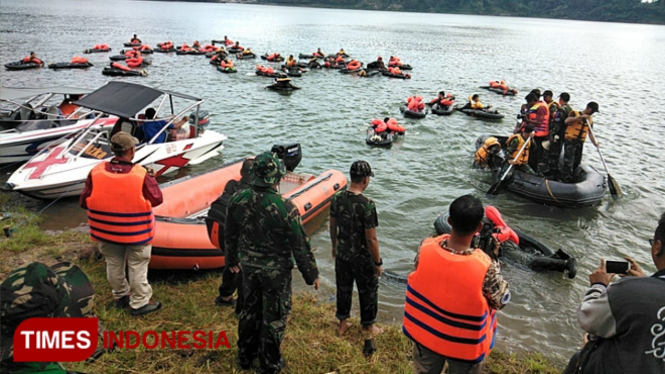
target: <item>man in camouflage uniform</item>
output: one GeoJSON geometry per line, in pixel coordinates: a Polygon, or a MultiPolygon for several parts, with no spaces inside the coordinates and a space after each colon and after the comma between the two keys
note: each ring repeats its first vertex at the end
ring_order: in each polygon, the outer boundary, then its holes
{"type": "Polygon", "coordinates": [[[332,198],[330,210],[330,234],[332,245],[332,255],[335,262],[335,271],[337,291],[337,307],[336,316],[340,321],[338,328],[338,334],[343,334],[351,326],[347,320],[350,316],[354,280],[357,284],[360,306],[362,331],[367,334],[374,335],[383,331],[375,325],[378,308],[378,278],[382,272],[382,260],[380,256],[376,229],[378,222],[376,207],[373,201],[362,194],[374,175],[369,164],[365,161],[355,161],[350,168],[351,186],[346,190],[337,192],[332,198]]]}
{"type": "MultiPolygon", "coordinates": [[[[1,292],[0,301],[0,355],[1,361],[0,372],[14,372],[29,373],[46,372],[56,374],[64,374],[68,372],[58,363],[20,362],[13,362],[13,336],[16,329],[22,322],[30,318],[51,317],[92,317],[92,311],[94,290],[84,272],[78,267],[69,263],[61,263],[48,267],[44,263],[33,262],[13,270],[0,286],[1,292]]],[[[104,350],[100,347],[93,357],[99,356],[104,350]]]]}
{"type": "Polygon", "coordinates": [[[242,369],[249,369],[254,358],[259,358],[262,373],[278,373],[285,365],[280,349],[291,307],[291,286],[293,259],[307,284],[319,288],[319,275],[315,260],[302,226],[298,209],[290,201],[285,201],[276,189],[282,176],[286,173],[284,166],[274,153],[266,152],[256,157],[253,166],[253,184],[251,188],[237,192],[232,198],[228,207],[225,228],[226,266],[237,273],[242,265],[244,305],[239,317],[238,363],[242,369]]]}

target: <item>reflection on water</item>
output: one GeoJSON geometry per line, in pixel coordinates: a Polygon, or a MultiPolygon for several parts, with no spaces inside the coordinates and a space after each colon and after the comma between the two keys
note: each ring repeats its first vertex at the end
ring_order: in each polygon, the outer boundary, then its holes
{"type": "MultiPolygon", "coordinates": [[[[558,274],[539,274],[513,267],[504,268],[514,294],[512,303],[500,313],[499,347],[534,350],[566,357],[581,343],[574,310],[588,285],[587,277],[602,257],[616,259],[631,254],[648,271],[654,271],[644,239],[652,234],[658,216],[664,210],[661,143],[665,130],[658,122],[665,117],[660,95],[665,83],[661,69],[665,54],[665,27],[658,26],[452,15],[295,8],[230,4],[159,2],[85,2],[62,0],[3,3],[0,13],[0,62],[16,61],[33,49],[46,62],[65,61],[98,43],[108,43],[116,53],[134,32],[151,46],[169,39],[177,45],[228,37],[260,54],[276,51],[283,55],[314,52],[318,47],[330,54],[342,48],[365,63],[395,55],[414,67],[411,80],[394,80],[383,77],[360,78],[330,70],[309,71],[292,82],[303,89],[284,96],[263,88],[272,80],[252,75],[256,64],[266,64],[261,59],[236,61],[238,74],[220,74],[201,56],[153,55],[147,78],[123,78],[131,81],[205,98],[203,108],[210,111],[211,128],[229,136],[222,156],[180,171],[175,178],[269,149],[275,142],[300,141],[304,156],[299,170],[316,174],[333,167],[345,171],[356,159],[368,159],[376,173],[366,193],[377,203],[380,223],[378,234],[386,269],[409,272],[419,241],[434,233],[433,222],[455,197],[471,192],[483,197],[484,202],[498,207],[509,224],[537,237],[552,248],[562,248],[580,258],[578,276],[573,282],[558,274]],[[536,87],[570,93],[572,107],[581,109],[591,99],[600,103],[600,112],[595,116],[596,132],[611,170],[626,195],[622,202],[604,198],[597,207],[574,210],[544,207],[506,193],[491,198],[483,195],[491,184],[486,175],[470,169],[474,140],[481,134],[509,134],[524,95],[505,97],[477,88],[495,79],[504,79],[524,94],[536,87]],[[475,92],[507,116],[502,122],[485,122],[460,114],[416,120],[403,118],[398,109],[409,95],[423,95],[427,101],[442,89],[462,100],[475,92]],[[366,147],[365,132],[370,119],[394,115],[408,131],[390,150],[366,147]]],[[[97,88],[109,79],[99,73],[109,62],[107,53],[85,55],[96,65],[88,70],[66,71],[49,70],[2,72],[2,86],[26,87],[67,85],[97,88]]],[[[58,202],[44,212],[46,228],[74,227],[86,220],[75,198],[58,202]]],[[[404,296],[404,285],[383,282],[380,291],[380,317],[386,321],[401,319],[404,296]]],[[[326,218],[322,216],[321,229],[311,236],[325,284],[334,288],[334,276],[326,218]]],[[[9,201],[38,212],[46,203],[16,196],[9,201]]],[[[589,143],[585,150],[585,160],[602,170],[598,155],[589,143]]],[[[8,177],[2,169],[1,182],[8,177]]]]}

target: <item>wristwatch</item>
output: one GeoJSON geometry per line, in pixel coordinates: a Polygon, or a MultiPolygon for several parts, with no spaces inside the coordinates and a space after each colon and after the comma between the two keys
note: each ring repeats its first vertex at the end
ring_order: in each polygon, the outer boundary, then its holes
{"type": "Polygon", "coordinates": [[[383,261],[381,257],[380,260],[378,262],[374,262],[374,265],[378,267],[383,265],[383,261]]]}

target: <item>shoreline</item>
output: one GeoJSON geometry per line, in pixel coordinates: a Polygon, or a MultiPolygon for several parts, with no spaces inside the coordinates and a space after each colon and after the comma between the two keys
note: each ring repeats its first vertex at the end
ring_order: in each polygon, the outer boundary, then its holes
{"type": "MultiPolygon", "coordinates": [[[[170,350],[124,349],[105,354],[93,363],[64,363],[66,369],[100,373],[135,372],[183,373],[203,372],[237,372],[238,368],[235,363],[237,335],[237,321],[233,314],[233,309],[215,306],[214,300],[221,277],[221,271],[151,272],[150,280],[154,293],[154,300],[163,302],[164,308],[158,312],[142,318],[136,318],[111,307],[112,299],[103,261],[95,245],[84,231],[84,227],[56,232],[43,231],[37,227],[39,219],[25,212],[13,212],[9,222],[3,222],[3,226],[15,224],[26,218],[30,221],[13,232],[11,238],[0,238],[0,282],[13,268],[31,261],[39,261],[50,265],[64,261],[76,263],[86,272],[95,289],[95,309],[97,316],[108,331],[189,330],[226,331],[231,349],[211,350],[170,350]]],[[[344,336],[337,336],[334,304],[326,298],[335,289],[323,289],[318,295],[310,292],[296,292],[293,296],[293,307],[282,348],[287,364],[284,373],[330,373],[334,372],[355,373],[412,373],[411,342],[401,333],[401,326],[396,321],[382,323],[385,333],[375,338],[377,353],[366,359],[362,353],[364,338],[360,332],[358,316],[350,318],[354,325],[344,336]]],[[[484,372],[519,373],[560,373],[562,369],[557,363],[539,353],[527,352],[509,354],[494,350],[486,361],[484,372]]]]}

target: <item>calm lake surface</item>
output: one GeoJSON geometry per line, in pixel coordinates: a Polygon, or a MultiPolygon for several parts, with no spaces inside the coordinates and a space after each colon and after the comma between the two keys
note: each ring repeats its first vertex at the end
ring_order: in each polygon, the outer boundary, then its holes
{"type": "MultiPolygon", "coordinates": [[[[222,156],[184,172],[191,173],[269,149],[274,143],[300,141],[305,156],[298,170],[317,173],[333,167],[346,172],[354,159],[368,159],[376,173],[366,193],[378,204],[380,246],[386,269],[409,272],[420,240],[434,233],[433,222],[457,196],[472,193],[500,209],[507,223],[539,238],[553,249],[562,248],[579,258],[578,278],[570,280],[557,273],[535,273],[509,264],[503,270],[513,292],[512,303],[500,312],[498,345],[501,349],[539,351],[563,361],[581,344],[581,334],[574,311],[588,284],[588,276],[602,257],[615,260],[632,255],[650,275],[655,269],[648,252],[647,239],[652,237],[659,215],[665,210],[662,143],[665,133],[662,94],[665,84],[665,27],[660,26],[536,19],[299,8],[230,4],[122,1],[4,0],[0,12],[0,59],[3,64],[20,59],[33,50],[46,62],[65,61],[98,43],[108,43],[116,54],[134,33],[151,46],[170,39],[175,45],[228,37],[260,54],[277,51],[283,55],[313,52],[318,47],[330,54],[342,48],[366,64],[380,56],[396,55],[414,67],[411,80],[396,80],[380,77],[365,79],[326,70],[308,72],[293,82],[303,89],[287,96],[263,89],[271,80],[252,75],[259,60],[237,61],[238,75],[217,73],[204,56],[153,55],[148,77],[128,81],[203,97],[211,114],[211,128],[229,136],[222,156]],[[476,138],[482,134],[510,134],[523,96],[534,87],[570,93],[572,107],[581,110],[591,99],[600,103],[600,113],[595,115],[596,133],[613,176],[620,183],[626,198],[615,202],[608,194],[598,206],[575,210],[546,207],[506,193],[490,198],[483,196],[490,185],[489,177],[470,168],[476,138]],[[416,94],[431,99],[442,88],[463,100],[474,93],[507,115],[502,122],[487,123],[459,113],[446,117],[429,116],[422,120],[404,119],[398,109],[408,96],[416,94]],[[364,140],[369,120],[394,115],[408,131],[390,150],[367,147],[364,140]],[[476,88],[494,79],[504,79],[521,92],[517,97],[505,97],[476,88]]],[[[100,72],[109,62],[107,53],[86,55],[96,66],[85,71],[1,71],[2,87],[33,87],[64,85],[97,88],[110,79],[100,72]]],[[[75,200],[60,201],[45,211],[47,228],[75,227],[86,219],[75,200]]],[[[405,286],[383,282],[380,289],[380,319],[401,321],[405,286]]],[[[327,223],[310,238],[326,285],[334,288],[334,274],[327,223]]],[[[47,204],[16,195],[10,201],[38,211],[47,204]]],[[[589,141],[585,148],[585,161],[603,170],[597,153],[589,141]]],[[[9,177],[4,169],[0,183],[9,177]]]]}

